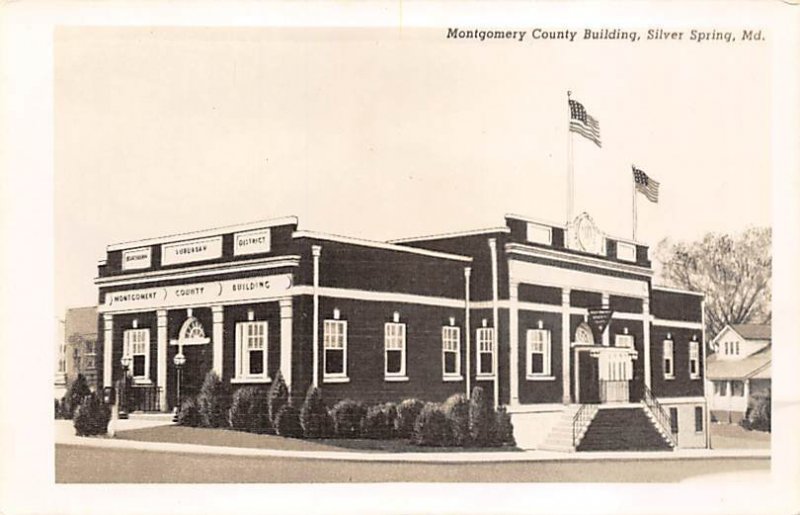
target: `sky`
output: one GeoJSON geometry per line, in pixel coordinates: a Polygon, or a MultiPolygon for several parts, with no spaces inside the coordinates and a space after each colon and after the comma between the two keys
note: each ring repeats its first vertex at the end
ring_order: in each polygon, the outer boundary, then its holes
{"type": "Polygon", "coordinates": [[[632,229],[632,162],[661,183],[659,204],[651,204],[639,195],[638,239],[653,246],[663,239],[693,240],[710,231],[731,232],[770,224],[770,43],[748,44],[673,42],[454,41],[446,39],[446,29],[382,29],[86,28],[57,28],[54,41],[55,310],[96,303],[95,268],[107,244],[285,216],[299,215],[300,228],[380,240],[503,225],[503,214],[512,213],[562,223],[566,220],[567,90],[600,122],[603,148],[574,135],[575,215],[586,210],[606,234],[630,238],[632,229]]]}

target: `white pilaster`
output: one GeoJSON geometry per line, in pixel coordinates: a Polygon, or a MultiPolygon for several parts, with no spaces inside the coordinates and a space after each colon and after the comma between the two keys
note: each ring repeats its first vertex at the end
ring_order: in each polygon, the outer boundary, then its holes
{"type": "Polygon", "coordinates": [[[292,328],[293,321],[292,314],[292,297],[279,299],[280,311],[280,369],[290,393],[292,390],[292,337],[293,339],[292,328]]]}
{"type": "Polygon", "coordinates": [[[510,276],[509,281],[509,350],[510,404],[513,408],[519,404],[519,338],[518,315],[518,293],[519,283],[515,281],[510,276]]]}
{"type": "Polygon", "coordinates": [[[644,378],[645,386],[649,389],[651,389],[652,380],[651,361],[651,343],[650,332],[651,326],[650,315],[649,298],[644,298],[642,303],[643,309],[643,342],[644,378]]]}
{"type": "MultiPolygon", "coordinates": [[[[602,345],[608,347],[610,344],[610,319],[609,323],[604,330],[601,336],[602,340],[602,345]]],[[[609,293],[603,292],[601,298],[601,305],[603,309],[609,309],[610,305],[610,298],[609,293]]]]}
{"type": "Polygon", "coordinates": [[[313,292],[312,345],[313,349],[312,370],[312,384],[317,388],[319,384],[319,292],[319,263],[321,252],[321,245],[312,245],[313,267],[313,292]]]}
{"type": "Polygon", "coordinates": [[[157,386],[161,388],[159,399],[161,411],[168,411],[167,400],[167,372],[168,368],[167,337],[167,331],[168,319],[166,310],[157,310],[157,386]]]}
{"type": "Polygon", "coordinates": [[[465,376],[466,394],[467,399],[469,399],[471,395],[471,376],[472,372],[471,365],[471,331],[470,308],[470,287],[471,267],[464,267],[465,285],[465,328],[466,370],[463,372],[465,376]]]}
{"type": "MultiPolygon", "coordinates": [[[[570,342],[571,338],[570,333],[570,289],[562,289],[562,316],[561,325],[562,329],[561,333],[562,337],[561,340],[562,350],[561,354],[562,358],[562,404],[569,404],[571,399],[570,394],[570,342]]],[[[577,396],[577,371],[578,367],[577,360],[577,352],[575,358],[574,368],[576,372],[576,398],[577,396]]]]}
{"type": "Polygon", "coordinates": [[[488,243],[490,250],[492,278],[492,290],[493,294],[492,301],[493,331],[494,335],[493,350],[492,356],[494,377],[493,388],[494,405],[495,409],[499,406],[499,363],[498,359],[500,334],[498,324],[498,263],[496,242],[496,238],[489,238],[488,243]]]}
{"type": "Polygon", "coordinates": [[[220,305],[216,305],[212,307],[212,367],[219,377],[222,378],[223,370],[223,352],[224,318],[224,307],[220,305]]]}
{"type": "Polygon", "coordinates": [[[104,338],[103,342],[104,346],[103,359],[103,383],[104,387],[108,387],[112,386],[113,378],[113,367],[113,315],[107,313],[103,315],[104,327],[104,338]]]}

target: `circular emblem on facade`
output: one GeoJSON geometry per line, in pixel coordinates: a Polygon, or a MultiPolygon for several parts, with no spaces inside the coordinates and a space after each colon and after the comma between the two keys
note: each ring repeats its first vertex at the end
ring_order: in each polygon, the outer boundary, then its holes
{"type": "Polygon", "coordinates": [[[597,227],[590,215],[584,212],[573,221],[568,228],[570,235],[569,239],[571,248],[585,252],[596,254],[604,254],[604,248],[605,239],[604,235],[597,227]]]}

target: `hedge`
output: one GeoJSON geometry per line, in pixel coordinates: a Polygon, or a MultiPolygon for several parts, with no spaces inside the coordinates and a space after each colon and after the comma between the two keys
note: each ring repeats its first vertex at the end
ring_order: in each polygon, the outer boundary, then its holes
{"type": "Polygon", "coordinates": [[[110,408],[95,394],[90,394],[84,398],[75,411],[73,418],[73,424],[78,436],[100,435],[107,433],[107,429],[111,416],[110,408]]]}
{"type": "Polygon", "coordinates": [[[276,422],[275,427],[278,435],[285,437],[299,438],[303,436],[303,430],[300,423],[299,410],[290,404],[285,404],[276,415],[276,422]]]}
{"type": "Polygon", "coordinates": [[[372,406],[368,408],[361,424],[361,433],[363,437],[375,439],[388,439],[394,437],[394,423],[397,411],[395,403],[386,403],[372,406]]]}
{"type": "Polygon", "coordinates": [[[414,426],[417,418],[425,405],[424,402],[418,399],[407,399],[398,404],[396,410],[396,416],[394,425],[395,429],[395,435],[399,438],[413,438],[414,426]]]}
{"type": "Polygon", "coordinates": [[[268,403],[266,392],[264,389],[254,386],[245,386],[240,388],[234,393],[229,413],[229,421],[232,428],[239,430],[256,433],[262,433],[267,431],[272,426],[269,422],[268,403]]]}
{"type": "Polygon", "coordinates": [[[289,391],[281,372],[278,371],[273,381],[269,391],[268,400],[268,405],[269,419],[273,427],[277,427],[277,416],[283,406],[289,402],[289,391]]]}
{"type": "Polygon", "coordinates": [[[303,432],[304,438],[324,438],[330,436],[333,431],[333,424],[331,416],[327,408],[324,403],[320,389],[312,385],[308,389],[306,397],[300,411],[300,422],[303,432]]]}
{"type": "Polygon", "coordinates": [[[358,438],[361,434],[361,425],[367,411],[365,405],[361,402],[348,399],[344,399],[336,404],[331,411],[331,415],[333,419],[334,429],[335,436],[341,438],[358,438]]]}
{"type": "Polygon", "coordinates": [[[451,425],[452,436],[454,445],[461,446],[469,445],[471,441],[470,430],[470,402],[464,394],[455,394],[448,398],[442,405],[442,410],[449,421],[451,425]]]}
{"type": "Polygon", "coordinates": [[[228,413],[230,406],[230,400],[229,391],[225,385],[220,380],[218,375],[212,370],[207,373],[197,398],[201,420],[204,427],[217,428],[228,426],[228,413]]]}
{"type": "Polygon", "coordinates": [[[416,420],[413,440],[415,444],[422,446],[452,446],[454,443],[453,435],[450,422],[442,409],[441,405],[434,403],[427,403],[423,408],[416,420]]]}
{"type": "Polygon", "coordinates": [[[183,426],[194,427],[198,427],[202,426],[202,418],[200,414],[199,406],[196,397],[190,397],[183,400],[178,415],[177,424],[183,426]]]}

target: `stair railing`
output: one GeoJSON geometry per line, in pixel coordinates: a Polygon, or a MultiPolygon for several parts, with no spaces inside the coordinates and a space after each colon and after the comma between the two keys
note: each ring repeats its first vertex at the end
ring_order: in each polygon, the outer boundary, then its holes
{"type": "Polygon", "coordinates": [[[644,391],[643,401],[649,409],[659,425],[670,440],[673,447],[677,447],[678,437],[676,432],[672,428],[670,417],[661,405],[650,389],[645,385],[643,385],[644,391]]]}
{"type": "Polygon", "coordinates": [[[579,441],[579,434],[583,427],[590,422],[594,413],[589,404],[582,404],[573,418],[572,425],[572,438],[573,448],[577,449],[579,441]]]}

